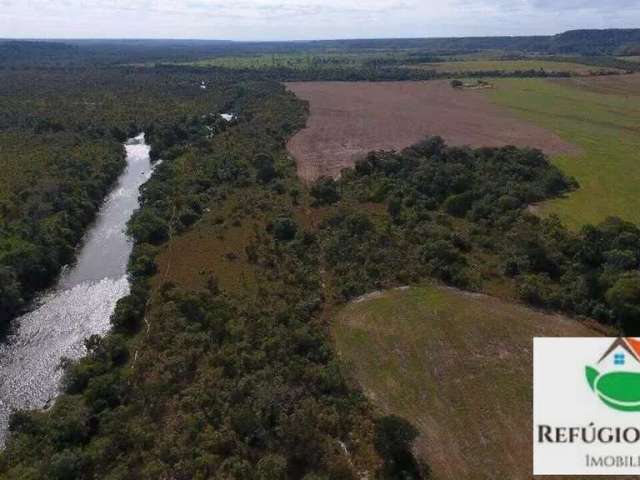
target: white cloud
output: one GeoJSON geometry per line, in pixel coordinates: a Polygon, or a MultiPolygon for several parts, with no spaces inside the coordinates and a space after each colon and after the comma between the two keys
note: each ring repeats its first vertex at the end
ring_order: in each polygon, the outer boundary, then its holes
{"type": "Polygon", "coordinates": [[[533,7],[546,10],[551,10],[555,11],[562,10],[584,10],[607,11],[626,9],[636,9],[640,8],[640,0],[564,0],[560,2],[553,0],[531,0],[530,2],[533,7]]]}
{"type": "Polygon", "coordinates": [[[520,34],[553,33],[568,29],[611,26],[620,27],[640,25],[640,0],[452,0],[166,0],[0,0],[0,37],[124,37],[262,39],[289,39],[412,36],[515,35],[520,34]]]}

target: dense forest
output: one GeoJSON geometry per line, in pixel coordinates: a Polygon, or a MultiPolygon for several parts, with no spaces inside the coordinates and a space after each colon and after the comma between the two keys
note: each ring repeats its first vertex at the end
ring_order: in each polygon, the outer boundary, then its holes
{"type": "Polygon", "coordinates": [[[146,126],[155,156],[164,160],[144,189],[141,208],[131,220],[129,229],[136,242],[129,269],[133,292],[119,302],[113,319],[113,333],[103,339],[94,337],[87,340],[88,357],[66,367],[64,394],[48,412],[17,413],[10,422],[11,437],[0,459],[0,478],[260,478],[355,479],[360,469],[379,472],[380,478],[422,478],[429,472],[412,457],[410,446],[417,433],[406,421],[393,417],[378,418],[360,393],[345,382],[333,354],[322,317],[323,303],[317,240],[297,226],[288,213],[297,184],[294,169],[284,150],[285,140],[304,124],[305,106],[276,82],[234,83],[233,88],[221,81],[219,93],[202,106],[213,111],[231,101],[239,119],[227,128],[219,127],[211,137],[206,116],[176,117],[174,121],[146,126]],[[261,200],[247,206],[246,216],[269,217],[268,225],[249,248],[251,264],[266,280],[254,298],[221,289],[212,274],[204,290],[187,290],[166,281],[151,289],[160,278],[153,258],[171,238],[194,227],[207,209],[223,212],[226,200],[251,189],[261,200]]]}
{"type": "MultiPolygon", "coordinates": [[[[300,74],[302,79],[335,78],[345,71],[267,71],[171,66],[145,68],[121,64],[159,60],[160,44],[114,42],[88,67],[91,49],[100,49],[100,42],[49,43],[1,43],[0,95],[0,309],[0,325],[6,325],[73,258],[74,250],[108,190],[124,167],[123,141],[144,130],[155,160],[163,160],[141,192],[141,206],[127,227],[136,244],[128,268],[132,292],[118,302],[110,335],[86,339],[87,356],[78,362],[65,362],[63,393],[49,410],[13,414],[6,448],[0,455],[0,479],[303,479],[308,480],[372,478],[389,479],[427,479],[430,468],[411,454],[417,431],[402,418],[383,416],[342,371],[327,330],[335,308],[372,290],[430,281],[495,294],[541,308],[594,319],[632,335],[640,326],[640,228],[615,217],[576,232],[567,230],[555,217],[541,219],[528,211],[531,204],[569,193],[580,186],[553,166],[540,151],[510,147],[473,149],[448,146],[435,136],[399,152],[372,152],[336,180],[323,177],[312,185],[302,185],[284,145],[305,123],[308,108],[276,81],[300,74]],[[227,248],[237,242],[238,230],[244,243],[240,254],[224,253],[240,281],[216,269],[195,271],[187,283],[173,277],[162,257],[199,254],[175,246],[189,234],[213,237],[227,248]],[[36,61],[23,66],[24,50],[34,49],[36,61]],[[237,114],[231,123],[219,119],[223,111],[237,114]]],[[[239,45],[177,42],[170,50],[170,60],[192,59],[239,45]]],[[[565,46],[547,49],[564,55],[576,53],[584,33],[526,40],[542,49],[552,41],[565,46]]],[[[369,65],[344,79],[392,79],[405,74],[391,66],[369,65]]],[[[632,31],[602,36],[598,54],[635,42],[632,31]]],[[[433,51],[470,48],[455,40],[432,40],[433,51]]],[[[348,48],[375,48],[379,41],[352,41],[348,48]]],[[[520,39],[492,39],[484,43],[525,42],[520,39]]],[[[408,47],[428,40],[401,40],[408,47]]],[[[414,75],[434,78],[429,70],[414,75]]]]}
{"type": "MultiPolygon", "coordinates": [[[[4,327],[10,318],[20,311],[36,292],[50,284],[62,266],[71,261],[77,244],[109,189],[125,165],[123,141],[143,130],[153,133],[176,119],[186,120],[222,111],[233,104],[241,89],[226,82],[216,83],[206,90],[200,89],[201,75],[124,71],[101,71],[81,69],[69,72],[11,70],[2,73],[0,84],[0,163],[3,173],[0,184],[0,327],[4,327]]],[[[186,132],[175,130],[176,141],[186,137],[186,132]]]]}
{"type": "Polygon", "coordinates": [[[425,55],[449,55],[473,53],[485,50],[503,51],[511,53],[536,53],[550,55],[575,55],[600,56],[633,55],[640,47],[640,29],[607,29],[603,30],[574,30],[551,36],[434,38],[393,39],[327,40],[296,42],[246,42],[183,40],[68,40],[52,42],[0,40],[0,68],[32,67],[37,65],[50,67],[98,65],[102,66],[162,62],[186,62],[216,56],[301,53],[360,53],[390,51],[408,51],[425,55]]]}
{"type": "Polygon", "coordinates": [[[596,319],[631,335],[638,331],[640,324],[640,229],[634,224],[613,217],[596,226],[587,225],[578,232],[570,232],[554,217],[543,219],[530,213],[527,207],[544,199],[560,195],[578,187],[574,180],[566,178],[538,151],[512,148],[474,150],[448,147],[437,136],[399,153],[372,153],[351,171],[346,171],[334,188],[342,196],[363,201],[385,203],[391,220],[382,229],[360,216],[338,216],[329,227],[329,265],[337,269],[337,292],[344,300],[385,285],[391,278],[396,284],[408,283],[427,276],[467,289],[490,290],[493,283],[506,284],[512,295],[531,305],[596,319]],[[347,242],[348,237],[358,234],[360,242],[347,242]]]}

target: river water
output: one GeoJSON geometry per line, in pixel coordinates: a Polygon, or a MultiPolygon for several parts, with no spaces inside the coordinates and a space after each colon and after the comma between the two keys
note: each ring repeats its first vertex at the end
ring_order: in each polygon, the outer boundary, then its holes
{"type": "Polygon", "coordinates": [[[78,359],[85,354],[84,339],[94,334],[104,334],[110,329],[110,317],[118,300],[129,293],[129,285],[126,275],[126,267],[133,245],[125,232],[127,222],[138,205],[139,188],[151,176],[152,168],[144,134],[126,143],[127,166],[114,188],[99,211],[95,222],[86,235],[78,252],[76,263],[64,269],[54,288],[40,297],[34,304],[30,312],[15,320],[5,342],[0,345],[0,445],[4,444],[11,412],[16,409],[37,409],[46,407],[58,393],[62,372],[59,367],[62,358],[78,359]]]}

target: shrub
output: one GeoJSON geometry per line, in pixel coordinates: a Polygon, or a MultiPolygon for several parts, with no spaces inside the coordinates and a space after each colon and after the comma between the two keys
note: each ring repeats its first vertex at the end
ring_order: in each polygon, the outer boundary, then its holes
{"type": "Polygon", "coordinates": [[[423,246],[420,253],[422,262],[428,267],[429,274],[444,281],[458,286],[462,286],[466,283],[465,270],[467,263],[466,259],[452,243],[447,240],[436,240],[423,246]]]}
{"type": "Polygon", "coordinates": [[[287,477],[287,462],[285,458],[279,455],[268,455],[259,460],[256,467],[256,476],[258,480],[285,480],[287,477]]]}
{"type": "Polygon", "coordinates": [[[298,227],[294,220],[289,217],[278,217],[273,223],[271,227],[272,233],[277,240],[282,241],[290,241],[294,239],[297,232],[298,227]]]}
{"type": "Polygon", "coordinates": [[[552,305],[554,300],[553,295],[553,291],[549,277],[545,274],[527,274],[519,277],[517,287],[518,296],[524,301],[533,305],[544,307],[548,307],[552,305]]]}
{"type": "Polygon", "coordinates": [[[335,203],[340,199],[340,194],[336,183],[332,178],[326,177],[321,177],[315,182],[311,188],[311,194],[314,199],[314,205],[318,206],[321,205],[327,205],[335,203]]]}
{"type": "Polygon", "coordinates": [[[412,444],[419,434],[416,428],[412,426],[408,421],[396,416],[387,416],[380,419],[376,422],[374,444],[376,449],[383,459],[385,478],[399,479],[418,479],[422,478],[419,467],[413,456],[411,450],[412,444]]]}
{"type": "Polygon", "coordinates": [[[165,220],[148,208],[144,208],[136,212],[130,221],[128,228],[129,233],[135,238],[138,243],[149,243],[156,245],[163,243],[169,238],[169,226],[165,220]]]}
{"type": "MultiPolygon", "coordinates": [[[[19,283],[13,270],[6,267],[0,267],[0,319],[10,318],[11,316],[15,314],[22,305],[23,301],[21,297],[21,292],[19,283]]],[[[0,320],[0,330],[4,326],[0,320]]]]}
{"type": "Polygon", "coordinates": [[[470,209],[473,203],[474,198],[474,194],[471,192],[464,192],[464,193],[453,195],[447,198],[444,204],[445,211],[450,214],[457,217],[461,217],[465,216],[470,209]]]}
{"type": "Polygon", "coordinates": [[[622,276],[606,293],[606,298],[607,302],[612,309],[616,317],[627,334],[636,334],[640,332],[640,273],[634,272],[622,276]]]}
{"type": "Polygon", "coordinates": [[[81,477],[87,460],[85,458],[81,450],[77,449],[68,449],[58,453],[53,456],[48,467],[47,478],[54,480],[74,480],[81,477]]]}
{"type": "Polygon", "coordinates": [[[114,313],[111,318],[111,323],[116,331],[128,332],[132,332],[136,330],[144,313],[144,304],[142,300],[135,295],[128,295],[118,300],[114,313]]]}
{"type": "Polygon", "coordinates": [[[277,172],[274,165],[274,160],[270,155],[264,154],[259,154],[254,158],[254,163],[256,170],[256,178],[260,183],[267,184],[277,177],[277,172]]]}

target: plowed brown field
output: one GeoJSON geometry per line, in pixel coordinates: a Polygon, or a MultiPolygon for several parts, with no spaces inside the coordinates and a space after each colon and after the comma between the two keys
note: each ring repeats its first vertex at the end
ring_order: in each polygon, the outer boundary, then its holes
{"type": "Polygon", "coordinates": [[[288,147],[297,162],[299,175],[303,180],[311,181],[323,175],[336,177],[343,168],[353,165],[358,158],[373,150],[398,150],[411,145],[430,135],[441,135],[449,145],[492,146],[516,145],[540,148],[549,154],[578,152],[578,148],[564,141],[554,133],[520,119],[507,109],[492,104],[487,95],[480,91],[452,89],[447,81],[423,82],[383,82],[379,83],[357,82],[320,82],[290,83],[286,86],[297,95],[310,103],[310,116],[307,127],[290,140],[288,147]]]}

